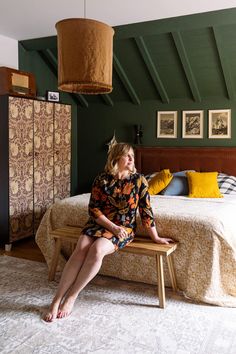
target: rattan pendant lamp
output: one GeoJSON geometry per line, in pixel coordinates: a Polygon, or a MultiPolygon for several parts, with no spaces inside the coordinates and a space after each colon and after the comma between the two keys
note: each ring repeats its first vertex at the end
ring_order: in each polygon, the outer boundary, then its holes
{"type": "Polygon", "coordinates": [[[84,0],[84,18],[72,18],[62,20],[56,23],[57,35],[58,57],[58,88],[63,91],[84,94],[106,94],[112,92],[112,71],[113,49],[113,38],[114,32],[113,28],[108,25],[98,21],[86,18],[86,0],[84,0]]]}

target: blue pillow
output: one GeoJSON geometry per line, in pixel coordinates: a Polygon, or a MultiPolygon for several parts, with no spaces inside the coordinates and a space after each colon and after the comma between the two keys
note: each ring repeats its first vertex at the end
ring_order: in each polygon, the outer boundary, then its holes
{"type": "Polygon", "coordinates": [[[189,190],[188,181],[186,176],[186,172],[195,172],[195,170],[182,170],[184,171],[180,171],[172,173],[173,174],[173,178],[167,187],[158,194],[165,195],[176,196],[180,195],[184,196],[189,194],[189,190]]]}
{"type": "Polygon", "coordinates": [[[187,195],[189,194],[188,181],[186,176],[184,175],[177,175],[177,176],[173,174],[174,175],[171,181],[166,188],[164,188],[159,194],[161,195],[176,196],[183,195],[181,196],[187,195]]]}
{"type": "Polygon", "coordinates": [[[185,176],[186,178],[186,172],[195,172],[195,170],[182,170],[184,171],[180,171],[172,173],[174,177],[175,176],[185,176]]]}

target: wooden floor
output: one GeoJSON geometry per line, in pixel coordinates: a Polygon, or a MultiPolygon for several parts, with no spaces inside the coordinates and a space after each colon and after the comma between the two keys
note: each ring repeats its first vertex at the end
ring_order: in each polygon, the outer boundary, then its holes
{"type": "Polygon", "coordinates": [[[29,260],[41,262],[45,262],[45,260],[33,237],[30,237],[16,242],[12,244],[12,248],[11,251],[7,252],[4,247],[0,247],[0,255],[4,255],[3,254],[14,257],[27,259],[29,260]]]}

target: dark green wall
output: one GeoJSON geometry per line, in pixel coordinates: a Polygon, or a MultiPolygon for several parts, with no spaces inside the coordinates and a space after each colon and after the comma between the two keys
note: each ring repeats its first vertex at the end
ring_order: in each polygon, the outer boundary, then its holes
{"type": "Polygon", "coordinates": [[[106,158],[107,147],[106,144],[112,137],[114,129],[115,131],[117,140],[133,143],[135,138],[134,124],[142,124],[144,132],[143,141],[143,146],[236,146],[236,127],[235,121],[236,103],[225,99],[211,101],[204,101],[199,104],[195,104],[189,100],[185,100],[181,102],[177,100],[169,104],[162,104],[156,101],[145,101],[140,106],[136,106],[130,103],[120,103],[111,108],[96,104],[87,110],[83,109],[78,109],[78,131],[79,161],[83,162],[82,166],[86,169],[86,173],[81,173],[80,178],[80,183],[82,190],[86,190],[87,184],[87,176],[91,182],[91,176],[94,176],[96,172],[102,169],[106,158]],[[208,109],[221,109],[232,108],[232,139],[207,139],[208,109]],[[181,138],[181,110],[191,110],[194,109],[204,109],[204,139],[185,139],[181,138]],[[178,139],[157,139],[156,134],[157,127],[156,116],[158,110],[178,110],[178,139]]]}
{"type": "MultiPolygon", "coordinates": [[[[76,103],[71,94],[62,94],[62,102],[71,103],[73,108],[73,144],[72,179],[73,193],[89,192],[92,181],[97,173],[103,169],[107,154],[107,144],[112,137],[115,129],[117,141],[134,142],[134,124],[142,124],[144,132],[143,145],[148,146],[236,146],[236,87],[235,83],[236,75],[236,9],[180,17],[176,18],[122,26],[115,28],[114,53],[128,81],[123,78],[117,69],[117,60],[114,64],[113,77],[114,90],[110,96],[113,106],[109,106],[101,96],[84,96],[88,104],[88,108],[76,103]],[[232,139],[207,139],[208,111],[209,109],[232,109],[232,139]],[[204,139],[181,139],[181,110],[204,110],[204,139]],[[157,139],[156,134],[157,127],[156,118],[157,110],[178,110],[178,139],[157,139]],[[144,48],[148,48],[148,55],[145,54],[144,48]]],[[[43,60],[41,54],[43,39],[32,41],[24,41],[19,44],[19,67],[23,70],[30,71],[35,74],[39,95],[44,95],[46,90],[57,90],[57,81],[55,71],[43,60]],[[37,43],[37,50],[33,48],[33,42],[37,43]]],[[[55,51],[55,38],[52,38],[52,47],[55,51]]]]}

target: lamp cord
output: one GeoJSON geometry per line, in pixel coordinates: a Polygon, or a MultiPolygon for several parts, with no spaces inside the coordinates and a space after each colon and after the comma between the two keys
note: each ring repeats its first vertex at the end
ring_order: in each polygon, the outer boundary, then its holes
{"type": "Polygon", "coordinates": [[[86,20],[86,0],[84,0],[84,17],[86,20]]]}

